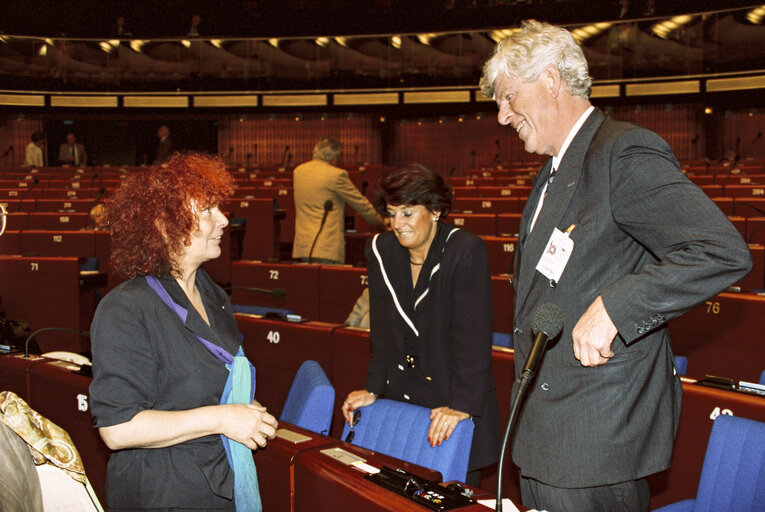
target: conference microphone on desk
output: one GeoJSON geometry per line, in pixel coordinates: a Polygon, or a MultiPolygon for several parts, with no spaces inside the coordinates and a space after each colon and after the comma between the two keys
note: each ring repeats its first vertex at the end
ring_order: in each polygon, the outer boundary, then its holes
{"type": "Polygon", "coordinates": [[[74,333],[83,336],[89,337],[89,332],[85,331],[67,328],[59,327],[45,327],[37,330],[31,333],[27,338],[25,342],[24,358],[30,358],[29,353],[29,347],[30,343],[38,334],[49,331],[57,331],[74,333]]]}
{"type": "Polygon", "coordinates": [[[327,199],[324,204],[324,210],[320,225],[316,235],[311,246],[308,257],[308,263],[311,263],[312,254],[316,243],[326,221],[327,217],[329,213],[333,208],[333,203],[331,199],[327,199]]]}
{"type": "Polygon", "coordinates": [[[545,303],[538,307],[533,316],[532,330],[535,335],[534,343],[523,368],[519,384],[512,402],[507,426],[500,454],[498,465],[498,474],[496,511],[502,512],[502,481],[504,456],[517,420],[521,402],[526,389],[538,369],[549,340],[556,338],[560,333],[563,327],[563,313],[557,305],[550,303],[545,303]]]}
{"type": "Polygon", "coordinates": [[[254,287],[242,286],[230,286],[223,288],[226,290],[230,290],[237,289],[249,291],[257,293],[267,294],[271,296],[276,299],[282,299],[286,297],[286,291],[281,288],[267,289],[254,287]]]}

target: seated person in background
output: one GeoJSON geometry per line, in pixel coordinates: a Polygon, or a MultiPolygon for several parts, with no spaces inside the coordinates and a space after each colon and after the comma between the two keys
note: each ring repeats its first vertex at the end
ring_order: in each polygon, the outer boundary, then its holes
{"type": "Polygon", "coordinates": [[[80,230],[89,231],[103,231],[108,229],[108,225],[106,221],[106,217],[104,213],[104,205],[100,202],[92,207],[89,212],[88,224],[80,230]]]}
{"type": "Polygon", "coordinates": [[[121,510],[172,509],[235,510],[237,505],[261,505],[251,450],[264,446],[274,437],[278,421],[254,400],[254,369],[243,354],[239,333],[228,296],[199,266],[220,255],[220,239],[228,222],[218,205],[231,194],[233,181],[221,159],[205,155],[177,155],[164,165],[129,175],[106,203],[107,219],[112,230],[111,261],[116,271],[130,279],[117,286],[99,303],[91,329],[93,369],[90,397],[93,424],[112,451],[106,475],[107,508],[121,510]]]}
{"type": "Polygon", "coordinates": [[[375,229],[385,230],[382,219],[375,211],[371,204],[352,183],[347,171],[334,166],[342,152],[342,144],[336,137],[327,136],[319,139],[313,148],[313,159],[295,168],[293,178],[295,212],[295,231],[292,257],[303,261],[330,264],[345,264],[345,252],[344,223],[346,202],[354,209],[375,229]]]}
{"type": "Polygon", "coordinates": [[[492,335],[492,296],[487,251],[483,241],[472,234],[441,222],[450,210],[453,198],[451,189],[441,176],[421,165],[411,165],[399,169],[384,177],[381,183],[381,196],[376,203],[377,211],[390,217],[391,231],[373,236],[366,250],[369,275],[370,330],[372,357],[368,364],[366,388],[351,392],[344,401],[342,409],[346,421],[351,421],[355,409],[372,404],[379,395],[431,408],[428,442],[434,446],[446,441],[460,421],[474,421],[475,427],[466,483],[478,486],[482,469],[498,459],[500,436],[498,405],[491,363],[492,335]]]}
{"type": "Polygon", "coordinates": [[[367,286],[363,291],[355,303],[352,311],[345,321],[345,325],[369,329],[369,290],[367,286]]]}
{"type": "Polygon", "coordinates": [[[31,141],[27,146],[25,150],[25,161],[24,166],[29,167],[44,167],[44,158],[43,149],[45,138],[45,134],[41,131],[36,131],[31,134],[31,141]]]}

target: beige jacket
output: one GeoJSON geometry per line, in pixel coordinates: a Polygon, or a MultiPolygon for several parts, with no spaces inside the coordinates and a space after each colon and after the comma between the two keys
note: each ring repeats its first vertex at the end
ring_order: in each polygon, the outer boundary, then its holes
{"type": "Polygon", "coordinates": [[[341,263],[345,262],[344,216],[346,202],[355,210],[373,227],[380,225],[380,220],[372,205],[359,191],[350,180],[347,171],[336,167],[320,159],[314,159],[295,167],[293,181],[295,209],[295,232],[292,256],[297,259],[308,257],[313,242],[319,230],[324,212],[324,205],[327,200],[331,200],[333,205],[314,247],[312,258],[328,259],[341,263]]]}

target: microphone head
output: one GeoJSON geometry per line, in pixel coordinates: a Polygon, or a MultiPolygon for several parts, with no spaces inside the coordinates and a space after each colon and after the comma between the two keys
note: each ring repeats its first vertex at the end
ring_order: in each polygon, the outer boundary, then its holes
{"type": "Polygon", "coordinates": [[[280,288],[274,288],[271,292],[272,297],[276,299],[282,299],[286,297],[286,292],[284,289],[280,288]]]}
{"type": "Polygon", "coordinates": [[[333,204],[332,200],[329,199],[325,201],[324,206],[324,210],[327,211],[327,212],[332,210],[333,208],[333,204]]]}
{"type": "Polygon", "coordinates": [[[563,315],[562,311],[557,305],[550,303],[545,303],[538,307],[534,314],[532,327],[534,334],[544,333],[550,339],[555,338],[561,332],[563,325],[563,315]]]}

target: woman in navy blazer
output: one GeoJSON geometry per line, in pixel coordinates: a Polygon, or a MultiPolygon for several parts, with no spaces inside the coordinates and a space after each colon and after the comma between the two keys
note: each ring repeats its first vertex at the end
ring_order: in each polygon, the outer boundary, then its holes
{"type": "Polygon", "coordinates": [[[436,446],[447,440],[459,421],[475,421],[475,430],[468,469],[467,483],[478,485],[481,468],[497,461],[499,444],[498,407],[491,364],[492,314],[491,283],[486,249],[482,240],[472,234],[441,222],[451,207],[452,191],[441,176],[419,164],[399,169],[383,178],[381,185],[382,193],[376,204],[378,211],[390,220],[391,231],[372,237],[366,251],[369,276],[372,358],[368,365],[366,389],[350,392],[343,405],[344,418],[350,422],[354,409],[372,404],[378,396],[414,403],[432,409],[429,442],[436,446]]]}

